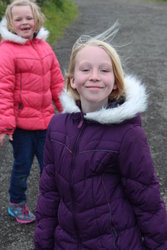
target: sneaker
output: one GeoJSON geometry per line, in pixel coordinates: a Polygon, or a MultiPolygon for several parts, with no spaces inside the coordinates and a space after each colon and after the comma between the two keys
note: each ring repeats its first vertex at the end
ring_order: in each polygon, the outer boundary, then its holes
{"type": "Polygon", "coordinates": [[[30,212],[25,203],[26,202],[14,203],[10,202],[8,206],[8,213],[18,221],[16,222],[22,223],[20,224],[25,224],[30,223],[35,221],[35,215],[30,212]]]}

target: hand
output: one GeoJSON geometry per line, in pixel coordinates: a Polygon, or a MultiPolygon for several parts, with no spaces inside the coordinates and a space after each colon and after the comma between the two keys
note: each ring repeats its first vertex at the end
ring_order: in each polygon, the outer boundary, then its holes
{"type": "Polygon", "coordinates": [[[4,133],[0,134],[0,144],[2,147],[5,137],[7,136],[5,135],[7,134],[4,133]]]}
{"type": "Polygon", "coordinates": [[[9,134],[8,137],[10,141],[13,141],[13,135],[9,134]]]}
{"type": "MultiPolygon", "coordinates": [[[[0,135],[0,146],[2,146],[4,142],[6,135],[7,134],[3,133],[1,134],[0,135]]],[[[9,136],[8,134],[9,140],[13,141],[13,135],[10,134],[9,136]]]]}

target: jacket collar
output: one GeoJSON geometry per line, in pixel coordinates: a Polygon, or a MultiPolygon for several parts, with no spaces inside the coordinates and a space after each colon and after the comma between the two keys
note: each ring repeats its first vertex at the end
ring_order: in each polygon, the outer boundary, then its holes
{"type": "MultiPolygon", "coordinates": [[[[14,42],[20,44],[24,44],[29,40],[24,38],[23,38],[11,32],[7,29],[7,22],[5,17],[3,17],[2,21],[0,23],[0,33],[3,39],[4,40],[14,42]]],[[[41,40],[42,38],[42,40],[46,40],[49,34],[48,30],[47,30],[43,27],[42,26],[36,37],[41,40]]]]}
{"type": "MultiPolygon", "coordinates": [[[[117,107],[111,108],[102,108],[101,110],[94,112],[84,114],[84,118],[88,120],[90,120],[98,122],[102,124],[113,124],[120,123],[126,120],[133,118],[140,113],[145,111],[147,107],[147,98],[146,89],[139,79],[132,75],[129,75],[125,77],[125,102],[117,107]]],[[[80,108],[77,105],[75,101],[70,94],[70,93],[65,92],[67,91],[65,89],[63,93],[62,93],[60,98],[62,103],[63,108],[63,113],[74,113],[81,112],[80,108]]]]}

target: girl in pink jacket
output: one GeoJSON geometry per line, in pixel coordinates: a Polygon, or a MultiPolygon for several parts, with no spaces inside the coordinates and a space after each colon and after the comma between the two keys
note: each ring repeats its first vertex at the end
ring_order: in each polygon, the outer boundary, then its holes
{"type": "Polygon", "coordinates": [[[41,174],[43,167],[43,150],[45,141],[46,131],[49,122],[55,111],[52,101],[55,105],[57,110],[61,112],[61,105],[59,100],[59,96],[64,85],[64,79],[57,59],[53,51],[49,45],[45,40],[48,35],[48,31],[43,28],[44,16],[37,4],[28,0],[15,0],[7,7],[5,15],[0,24],[0,33],[2,38],[0,46],[0,137],[0,145],[2,145],[7,134],[13,147],[14,162],[10,182],[10,186],[9,190],[10,198],[8,209],[9,214],[15,218],[20,223],[29,223],[34,221],[35,217],[28,209],[26,205],[26,199],[27,179],[30,173],[31,168],[34,156],[38,159],[41,174]]]}

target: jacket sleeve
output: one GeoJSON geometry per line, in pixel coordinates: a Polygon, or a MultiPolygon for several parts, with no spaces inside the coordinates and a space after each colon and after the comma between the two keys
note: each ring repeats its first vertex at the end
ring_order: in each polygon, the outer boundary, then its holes
{"type": "Polygon", "coordinates": [[[14,60],[10,52],[11,51],[6,52],[6,50],[4,50],[2,45],[0,45],[0,96],[0,133],[13,134],[13,132],[16,126],[16,121],[14,109],[14,98],[15,78],[15,71],[14,60]]]}
{"type": "Polygon", "coordinates": [[[50,250],[54,249],[54,233],[56,228],[58,224],[57,212],[59,203],[59,196],[56,184],[54,173],[54,166],[51,142],[50,143],[49,134],[49,128],[48,130],[44,154],[44,167],[40,181],[40,192],[37,203],[36,210],[36,226],[35,230],[34,239],[35,250],[45,249],[46,250],[50,250]]]}
{"type": "Polygon", "coordinates": [[[62,106],[59,97],[64,87],[64,78],[61,71],[59,63],[54,53],[54,62],[52,67],[51,78],[51,86],[52,98],[57,110],[60,112],[62,111],[62,106]]]}
{"type": "Polygon", "coordinates": [[[130,129],[126,134],[123,139],[121,146],[119,160],[119,165],[122,177],[122,182],[127,198],[131,204],[136,217],[138,225],[143,237],[144,245],[146,249],[153,249],[162,250],[167,249],[167,215],[164,203],[160,196],[160,191],[159,184],[154,168],[149,147],[146,136],[143,130],[139,125],[130,129]]]}

